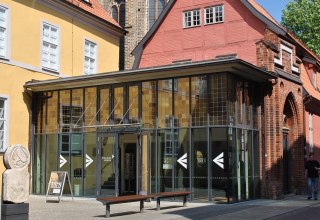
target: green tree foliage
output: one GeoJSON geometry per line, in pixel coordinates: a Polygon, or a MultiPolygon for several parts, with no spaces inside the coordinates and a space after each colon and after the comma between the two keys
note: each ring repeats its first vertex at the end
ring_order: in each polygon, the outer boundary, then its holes
{"type": "Polygon", "coordinates": [[[283,11],[282,20],[281,24],[297,36],[312,50],[318,55],[320,56],[320,0],[295,0],[288,3],[286,7],[283,11]]]}

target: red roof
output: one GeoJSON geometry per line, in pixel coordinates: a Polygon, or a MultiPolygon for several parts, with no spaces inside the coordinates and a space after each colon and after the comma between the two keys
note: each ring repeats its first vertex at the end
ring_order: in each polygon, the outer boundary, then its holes
{"type": "Polygon", "coordinates": [[[91,14],[96,16],[120,28],[122,27],[110,16],[99,2],[98,0],[88,0],[88,4],[85,0],[65,0],[76,6],[90,13],[91,14]]]}

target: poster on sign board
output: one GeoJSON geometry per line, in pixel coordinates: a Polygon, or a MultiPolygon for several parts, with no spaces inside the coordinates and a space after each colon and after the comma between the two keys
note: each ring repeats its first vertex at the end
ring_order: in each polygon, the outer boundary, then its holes
{"type": "Polygon", "coordinates": [[[53,197],[58,197],[58,198],[60,202],[60,198],[65,190],[65,184],[67,181],[68,185],[68,189],[72,196],[72,200],[73,199],[73,195],[71,187],[70,179],[67,171],[52,171],[50,175],[46,197],[47,198],[48,196],[53,197]]]}

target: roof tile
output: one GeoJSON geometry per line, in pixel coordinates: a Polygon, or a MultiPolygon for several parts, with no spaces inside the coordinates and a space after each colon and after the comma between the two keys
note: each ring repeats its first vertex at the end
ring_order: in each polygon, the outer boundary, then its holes
{"type": "Polygon", "coordinates": [[[78,7],[90,13],[91,14],[96,16],[120,28],[122,27],[105,11],[105,10],[98,0],[89,0],[89,3],[91,4],[86,3],[85,0],[65,0],[78,7]]]}

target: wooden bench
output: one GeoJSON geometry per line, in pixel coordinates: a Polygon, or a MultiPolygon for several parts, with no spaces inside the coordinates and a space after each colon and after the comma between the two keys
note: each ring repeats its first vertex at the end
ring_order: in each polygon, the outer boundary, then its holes
{"type": "Polygon", "coordinates": [[[157,211],[161,210],[160,209],[160,200],[163,198],[175,197],[179,197],[183,196],[183,205],[185,208],[187,201],[187,196],[188,196],[193,193],[189,192],[181,191],[183,192],[164,192],[152,194],[148,195],[152,198],[157,200],[157,211]]]}
{"type": "Polygon", "coordinates": [[[97,201],[99,201],[103,203],[103,205],[106,205],[106,218],[109,218],[110,216],[110,205],[113,204],[127,203],[131,202],[135,202],[140,201],[140,213],[143,213],[144,211],[144,201],[147,199],[152,198],[148,195],[129,195],[127,196],[110,197],[104,198],[97,198],[97,201]]]}

